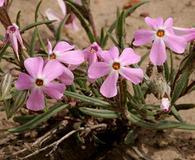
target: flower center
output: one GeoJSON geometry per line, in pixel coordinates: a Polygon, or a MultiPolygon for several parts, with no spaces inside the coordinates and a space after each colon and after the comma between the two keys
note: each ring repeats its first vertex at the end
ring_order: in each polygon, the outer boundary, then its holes
{"type": "Polygon", "coordinates": [[[120,68],[121,67],[119,62],[115,62],[112,64],[112,68],[115,70],[119,70],[120,68]]]}
{"type": "Polygon", "coordinates": [[[16,27],[14,26],[10,26],[8,29],[10,33],[12,33],[16,32],[16,27]]]}
{"type": "Polygon", "coordinates": [[[159,37],[163,37],[165,35],[165,31],[161,29],[159,29],[156,33],[157,36],[159,37]]]}
{"type": "Polygon", "coordinates": [[[52,59],[56,59],[56,56],[53,52],[50,56],[49,54],[49,58],[52,59]]]}
{"type": "Polygon", "coordinates": [[[92,46],[89,51],[89,52],[93,54],[97,52],[98,51],[98,47],[96,46],[92,46]]]}
{"type": "Polygon", "coordinates": [[[41,79],[36,79],[35,84],[38,86],[43,86],[44,81],[41,79]]]}

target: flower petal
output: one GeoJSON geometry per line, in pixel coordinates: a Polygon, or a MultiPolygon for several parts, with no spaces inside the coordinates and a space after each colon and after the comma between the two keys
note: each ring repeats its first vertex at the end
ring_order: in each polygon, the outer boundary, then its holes
{"type": "Polygon", "coordinates": [[[151,62],[155,65],[163,65],[163,64],[166,60],[167,57],[166,52],[166,48],[163,40],[159,39],[155,39],[157,40],[154,40],[150,53],[149,57],[150,57],[151,62]]]}
{"type": "Polygon", "coordinates": [[[133,49],[131,48],[125,48],[119,58],[119,60],[122,64],[124,66],[137,63],[140,61],[141,57],[135,53],[133,49]]]}
{"type": "Polygon", "coordinates": [[[108,74],[111,70],[109,66],[110,65],[104,62],[97,62],[95,63],[94,63],[89,67],[88,72],[88,77],[91,79],[95,79],[99,78],[108,74]]]}
{"type": "Polygon", "coordinates": [[[18,59],[19,59],[18,49],[18,45],[17,38],[15,33],[11,34],[9,34],[9,40],[13,48],[14,52],[15,52],[18,59]]]}
{"type": "Polygon", "coordinates": [[[61,41],[57,43],[53,51],[55,53],[59,53],[60,54],[67,51],[71,50],[75,48],[75,46],[71,45],[68,43],[64,41],[61,41]]]}
{"type": "Polygon", "coordinates": [[[112,60],[118,59],[119,55],[119,51],[117,47],[115,46],[113,47],[109,50],[103,53],[106,53],[100,56],[106,61],[109,62],[110,61],[114,61],[112,60]]]}
{"type": "Polygon", "coordinates": [[[76,50],[72,51],[69,51],[61,54],[57,56],[57,59],[61,62],[65,63],[66,64],[78,65],[84,62],[84,56],[80,50],[76,50]]]}
{"type": "Polygon", "coordinates": [[[65,85],[60,83],[50,83],[44,88],[43,89],[44,93],[46,93],[49,97],[59,100],[57,99],[61,99],[63,96],[63,94],[65,89],[65,85]]]}
{"type": "Polygon", "coordinates": [[[47,9],[45,12],[46,15],[49,20],[56,20],[58,22],[62,21],[61,20],[59,16],[52,10],[51,9],[47,9]]]}
{"type": "Polygon", "coordinates": [[[69,68],[64,67],[64,71],[62,75],[60,77],[59,75],[59,80],[65,84],[66,85],[71,85],[73,83],[74,77],[73,73],[68,69],[69,68]]]}
{"type": "Polygon", "coordinates": [[[182,53],[184,52],[186,47],[187,47],[187,42],[183,37],[177,36],[173,34],[170,34],[166,36],[165,41],[165,42],[167,46],[168,47],[172,50],[177,53],[182,53]]]}
{"type": "Polygon", "coordinates": [[[64,67],[61,63],[56,60],[50,60],[52,61],[48,61],[45,66],[43,70],[43,75],[45,79],[46,77],[46,81],[49,82],[59,77],[64,71],[64,67]]]}
{"type": "Polygon", "coordinates": [[[142,81],[144,77],[144,73],[142,69],[138,68],[131,68],[123,67],[120,71],[121,76],[135,84],[139,84],[138,83],[142,82],[142,81]]]}
{"type": "Polygon", "coordinates": [[[134,35],[135,40],[134,40],[133,44],[137,46],[143,45],[147,43],[152,42],[152,41],[154,38],[154,33],[155,35],[154,31],[146,30],[143,29],[136,31],[134,35]]]}
{"type": "Polygon", "coordinates": [[[163,18],[161,17],[156,18],[147,17],[145,18],[145,22],[146,22],[148,26],[153,27],[151,28],[156,29],[162,26],[163,24],[163,18]]]}
{"type": "Polygon", "coordinates": [[[67,11],[66,10],[66,5],[64,1],[62,0],[57,0],[58,3],[63,14],[65,16],[67,11]]]}
{"type": "Polygon", "coordinates": [[[166,20],[164,23],[164,26],[167,28],[172,28],[173,24],[173,19],[174,18],[170,17],[167,19],[166,20]]]}
{"type": "Polygon", "coordinates": [[[179,36],[183,36],[181,37],[186,38],[184,39],[188,42],[194,40],[195,40],[195,28],[187,28],[173,27],[174,33],[179,36]]]}
{"type": "Polygon", "coordinates": [[[118,73],[112,73],[114,74],[110,74],[105,80],[102,85],[100,89],[100,93],[104,96],[108,98],[109,98],[113,97],[117,95],[117,85],[118,77],[119,77],[118,73]]]}
{"type": "Polygon", "coordinates": [[[47,44],[48,53],[49,55],[53,53],[52,49],[52,45],[50,41],[48,40],[50,39],[47,39],[48,45],[47,44]]]}
{"type": "Polygon", "coordinates": [[[20,74],[17,80],[15,85],[17,90],[23,90],[30,89],[32,86],[32,77],[31,77],[25,73],[20,73],[20,74]]]}
{"type": "Polygon", "coordinates": [[[39,89],[33,89],[31,92],[31,93],[27,101],[27,108],[31,110],[36,111],[43,110],[45,106],[44,97],[43,91],[39,89]]]}
{"type": "Polygon", "coordinates": [[[44,63],[43,58],[41,57],[35,57],[33,58],[29,58],[24,61],[24,65],[27,71],[33,78],[37,78],[37,75],[41,74],[42,72],[43,67],[44,63]]]}

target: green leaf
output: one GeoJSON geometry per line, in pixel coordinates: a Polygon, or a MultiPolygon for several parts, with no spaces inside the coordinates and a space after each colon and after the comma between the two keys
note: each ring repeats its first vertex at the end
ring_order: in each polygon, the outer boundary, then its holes
{"type": "Polygon", "coordinates": [[[55,35],[56,41],[58,41],[62,38],[61,37],[62,30],[66,22],[70,16],[71,15],[66,15],[68,16],[65,16],[61,23],[60,23],[58,27],[55,35]]]}
{"type": "Polygon", "coordinates": [[[64,1],[66,2],[67,6],[69,6],[75,15],[76,15],[79,20],[81,24],[85,30],[91,43],[95,42],[96,40],[90,28],[89,24],[83,15],[79,10],[75,4],[76,3],[71,2],[73,1],[68,0],[64,1]]]}
{"type": "Polygon", "coordinates": [[[167,121],[161,121],[158,123],[153,123],[143,120],[142,119],[138,117],[133,114],[130,113],[128,117],[129,121],[141,127],[146,128],[160,130],[165,129],[169,129],[174,128],[188,130],[195,130],[195,125],[191,124],[188,124],[183,122],[167,121]]]}
{"type": "Polygon", "coordinates": [[[106,107],[110,107],[110,104],[109,103],[102,100],[96,98],[90,97],[83,95],[82,95],[78,93],[67,91],[65,91],[64,95],[65,93],[65,95],[79,100],[83,102],[85,102],[92,105],[97,106],[106,107]]]}
{"type": "Polygon", "coordinates": [[[116,36],[118,40],[119,47],[122,49],[124,49],[125,34],[125,13],[126,12],[122,11],[117,20],[116,27],[116,36]]]}
{"type": "MultiPolygon", "coordinates": [[[[125,11],[125,17],[129,17],[127,16],[132,13],[138,8],[144,4],[150,2],[148,1],[143,1],[134,5],[130,8],[125,11]]],[[[111,34],[115,28],[117,23],[117,19],[116,21],[114,21],[108,30],[109,33],[111,34]]],[[[105,46],[109,36],[107,35],[109,34],[107,34],[104,39],[102,43],[102,48],[105,46]]]]}
{"type": "Polygon", "coordinates": [[[42,1],[43,0],[40,0],[38,4],[37,5],[35,12],[35,22],[37,22],[38,18],[38,14],[42,1]]]}
{"type": "Polygon", "coordinates": [[[20,29],[20,19],[21,15],[21,11],[22,10],[18,11],[16,18],[16,22],[17,26],[19,26],[20,29]]]}
{"type": "Polygon", "coordinates": [[[183,122],[183,119],[182,118],[175,107],[176,106],[172,106],[171,109],[171,111],[175,118],[180,121],[183,122]]]}
{"type": "Polygon", "coordinates": [[[137,135],[133,129],[129,131],[124,140],[124,143],[128,145],[132,145],[135,144],[135,140],[137,137],[137,135]]]}
{"type": "Polygon", "coordinates": [[[54,20],[46,20],[48,21],[44,21],[36,22],[32,24],[26,26],[22,29],[21,30],[20,32],[23,33],[26,31],[31,29],[40,25],[42,25],[47,24],[45,25],[50,24],[56,21],[54,20]]]}
{"type": "Polygon", "coordinates": [[[172,96],[171,104],[174,104],[176,101],[180,96],[186,87],[187,87],[189,79],[190,73],[188,70],[185,70],[181,76],[178,80],[175,85],[175,87],[173,91],[172,96]]]}
{"type": "Polygon", "coordinates": [[[109,119],[118,118],[120,117],[120,114],[114,111],[103,109],[96,109],[84,107],[80,107],[79,110],[84,113],[91,116],[99,118],[105,118],[109,119]]]}
{"type": "Polygon", "coordinates": [[[26,123],[30,121],[37,116],[35,115],[23,115],[21,116],[17,116],[13,118],[14,121],[19,123],[22,124],[26,123]]]}
{"type": "Polygon", "coordinates": [[[0,62],[3,56],[4,56],[5,52],[9,46],[9,43],[6,43],[6,45],[4,45],[2,49],[0,51],[0,62]]]}
{"type": "Polygon", "coordinates": [[[144,95],[142,89],[140,85],[133,85],[134,93],[134,97],[142,103],[143,103],[144,105],[145,101],[144,95]]]}
{"type": "Polygon", "coordinates": [[[169,82],[169,81],[170,77],[169,79],[170,76],[168,63],[166,61],[163,66],[163,74],[167,82],[169,82]]]}
{"type": "Polygon", "coordinates": [[[31,42],[29,48],[29,53],[31,57],[34,56],[34,52],[36,41],[36,40],[38,33],[38,28],[35,28],[32,36],[31,42]]]}
{"type": "Polygon", "coordinates": [[[58,104],[53,106],[49,109],[49,110],[37,116],[23,125],[20,126],[16,128],[12,128],[7,131],[11,132],[21,132],[33,129],[43,122],[45,122],[46,121],[57,113],[68,107],[68,105],[66,104],[58,104]]]}
{"type": "Polygon", "coordinates": [[[13,77],[12,76],[9,72],[7,73],[3,76],[2,75],[2,79],[0,85],[0,100],[2,100],[9,99],[11,96],[11,89],[13,81],[13,77]]]}
{"type": "Polygon", "coordinates": [[[195,104],[179,104],[175,105],[175,108],[178,110],[186,110],[190,109],[195,108],[195,104]]]}

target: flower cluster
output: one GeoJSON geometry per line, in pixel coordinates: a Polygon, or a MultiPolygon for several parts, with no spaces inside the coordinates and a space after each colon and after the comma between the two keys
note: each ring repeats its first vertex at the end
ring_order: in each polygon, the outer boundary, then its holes
{"type": "MultiPolygon", "coordinates": [[[[120,55],[119,49],[115,46],[108,50],[104,50],[95,42],[85,49],[83,51],[75,49],[75,46],[63,41],[58,42],[53,49],[50,41],[48,39],[48,56],[45,60],[41,57],[27,58],[24,62],[26,73],[20,73],[18,80],[16,82],[16,88],[19,90],[30,90],[30,95],[27,101],[27,108],[35,111],[43,109],[45,105],[44,94],[57,100],[63,98],[63,93],[67,85],[72,85],[74,78],[72,71],[74,69],[80,65],[85,61],[87,61],[89,67],[87,72],[89,80],[93,80],[92,83],[101,77],[104,81],[100,88],[100,93],[105,97],[110,98],[116,96],[118,91],[118,79],[125,79],[136,85],[142,82],[144,78],[144,73],[142,69],[135,67],[135,64],[139,62],[141,58],[132,48],[125,48],[120,55]]],[[[173,26],[173,19],[169,18],[164,22],[162,18],[157,18],[153,19],[146,16],[145,21],[152,30],[146,30],[142,29],[135,32],[133,45],[139,46],[151,42],[153,42],[150,53],[150,59],[153,64],[158,66],[163,65],[167,58],[166,53],[166,46],[174,52],[180,54],[184,52],[188,42],[195,39],[195,28],[179,28],[173,26]]],[[[7,28],[6,35],[18,57],[18,42],[22,47],[23,44],[18,27],[14,24],[7,28]]],[[[170,103],[168,96],[162,99],[161,108],[165,111],[169,111],[170,103]]],[[[57,0],[60,6],[64,15],[66,15],[66,6],[62,0],[57,0]]],[[[57,17],[49,9],[47,13],[49,19],[57,19],[57,17]]]]}

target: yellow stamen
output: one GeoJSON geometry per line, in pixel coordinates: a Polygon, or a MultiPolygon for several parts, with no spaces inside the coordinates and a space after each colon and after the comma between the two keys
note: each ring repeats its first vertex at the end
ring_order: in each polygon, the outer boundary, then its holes
{"type": "Polygon", "coordinates": [[[114,62],[112,65],[113,69],[115,70],[119,70],[120,68],[120,63],[118,62],[114,62]]]}
{"type": "Polygon", "coordinates": [[[156,34],[158,37],[163,37],[165,35],[165,31],[161,29],[159,29],[156,34]]]}

